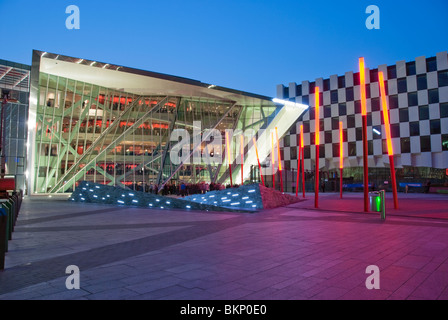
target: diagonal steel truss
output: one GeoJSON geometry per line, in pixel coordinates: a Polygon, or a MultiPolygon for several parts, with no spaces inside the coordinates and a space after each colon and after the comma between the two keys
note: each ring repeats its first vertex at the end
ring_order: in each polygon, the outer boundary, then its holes
{"type": "MultiPolygon", "coordinates": [[[[70,169],[50,191],[50,193],[59,192],[63,192],[69,188],[83,175],[90,169],[93,167],[98,168],[98,166],[95,166],[96,160],[105,155],[123,141],[125,137],[133,132],[154,113],[162,107],[170,98],[169,96],[165,96],[152,108],[144,114],[121,134],[111,143],[104,148],[104,140],[107,134],[111,132],[112,130],[117,129],[121,120],[125,115],[129,115],[135,107],[139,105],[140,99],[136,99],[127,109],[123,111],[120,115],[112,124],[92,145],[89,149],[89,152],[86,152],[70,169]],[[97,155],[93,155],[94,146],[97,147],[102,142],[102,148],[97,155]],[[83,161],[86,165],[78,171],[74,172],[83,161]]],[[[116,182],[116,178],[111,181],[116,182]]],[[[127,177],[124,174],[122,178],[127,177]]]]}

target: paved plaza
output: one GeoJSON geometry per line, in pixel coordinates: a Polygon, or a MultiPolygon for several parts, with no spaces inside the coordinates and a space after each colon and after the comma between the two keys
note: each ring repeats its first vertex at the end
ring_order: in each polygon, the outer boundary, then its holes
{"type": "Polygon", "coordinates": [[[113,299],[218,300],[399,299],[448,299],[448,196],[432,194],[399,194],[400,210],[393,210],[391,196],[387,195],[387,219],[382,221],[378,213],[363,213],[362,193],[346,193],[341,201],[336,193],[319,194],[319,209],[314,209],[314,195],[308,194],[305,200],[289,206],[251,213],[203,212],[186,212],[75,203],[56,197],[25,198],[6,258],[6,269],[0,273],[0,299],[113,299]],[[80,289],[68,290],[66,286],[66,267],[74,264],[80,269],[80,289]],[[366,284],[368,265],[377,265],[380,271],[380,289],[367,290],[366,284]]]}

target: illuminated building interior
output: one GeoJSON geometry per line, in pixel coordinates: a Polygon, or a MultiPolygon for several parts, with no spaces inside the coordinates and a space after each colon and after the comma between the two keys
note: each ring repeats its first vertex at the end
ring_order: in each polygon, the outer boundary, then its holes
{"type": "MultiPolygon", "coordinates": [[[[28,188],[33,193],[71,193],[81,180],[137,190],[153,185],[161,189],[166,183],[228,183],[230,177],[225,148],[225,130],[231,129],[247,133],[251,128],[257,135],[260,160],[265,161],[271,150],[260,140],[263,130],[271,130],[277,125],[281,137],[306,108],[306,105],[274,102],[271,98],[203,83],[199,81],[88,60],[37,51],[33,51],[30,91],[30,122],[36,125],[29,127],[29,153],[32,163],[28,188]],[[170,140],[172,131],[177,129],[185,129],[191,137],[189,150],[201,153],[201,162],[173,164],[169,154],[177,142],[170,140]],[[222,135],[222,144],[210,149],[206,140],[196,144],[193,137],[198,123],[203,137],[209,129],[217,129],[222,135]],[[204,161],[211,158],[217,161],[204,161]]],[[[258,168],[251,136],[243,139],[235,135],[231,139],[230,148],[233,180],[241,183],[240,176],[249,181],[253,168],[258,168]],[[241,141],[245,141],[243,175],[237,162],[241,157],[241,141]]]]}

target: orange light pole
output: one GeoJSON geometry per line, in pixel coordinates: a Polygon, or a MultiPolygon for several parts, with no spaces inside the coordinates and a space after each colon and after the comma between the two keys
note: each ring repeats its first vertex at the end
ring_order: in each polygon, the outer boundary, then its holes
{"type": "Polygon", "coordinates": [[[275,191],[275,188],[275,154],[274,143],[273,132],[271,131],[271,153],[272,171],[273,187],[275,191]]]}
{"type": "Polygon", "coordinates": [[[364,57],[359,58],[360,80],[361,101],[362,117],[362,127],[363,149],[363,159],[364,191],[364,211],[367,212],[369,211],[368,206],[368,194],[369,190],[368,179],[368,154],[367,131],[367,118],[366,97],[365,74],[364,57]]]}
{"type": "Polygon", "coordinates": [[[228,158],[229,170],[230,177],[230,181],[231,187],[233,187],[232,176],[231,159],[230,144],[229,140],[228,131],[226,131],[226,146],[228,158]]]}
{"type": "Polygon", "coordinates": [[[299,142],[298,150],[298,154],[297,169],[297,173],[296,190],[296,197],[298,197],[299,183],[300,177],[300,173],[301,167],[300,169],[301,157],[301,149],[300,144],[299,142]]]}
{"type": "Polygon", "coordinates": [[[244,185],[243,165],[244,161],[244,137],[242,133],[240,136],[240,142],[241,162],[241,185],[244,185]]]}
{"type": "Polygon", "coordinates": [[[343,127],[342,129],[343,125],[341,121],[339,123],[340,147],[340,188],[340,197],[342,200],[343,186],[343,127]]]}
{"type": "Polygon", "coordinates": [[[301,159],[302,163],[301,167],[302,173],[302,188],[303,196],[305,199],[305,184],[304,165],[304,140],[303,129],[303,125],[301,125],[300,128],[300,143],[301,159]]]}
{"type": "Polygon", "coordinates": [[[397,191],[396,178],[394,164],[393,151],[392,144],[390,127],[389,114],[385,92],[384,77],[382,72],[378,72],[379,78],[380,92],[383,115],[385,131],[386,131],[387,146],[390,163],[390,172],[392,181],[392,185],[394,204],[394,208],[398,210],[398,202],[397,191]]]}
{"type": "Polygon", "coordinates": [[[319,88],[317,85],[315,88],[315,155],[316,159],[315,160],[316,164],[315,169],[315,208],[318,208],[318,204],[319,182],[319,132],[320,128],[319,111],[319,88]]]}
{"type": "Polygon", "coordinates": [[[253,142],[255,149],[258,165],[261,178],[263,186],[265,186],[264,180],[262,172],[261,165],[259,159],[258,148],[257,150],[256,140],[254,136],[253,138],[253,142]]]}
{"type": "Polygon", "coordinates": [[[278,131],[277,127],[275,127],[275,131],[277,144],[278,158],[278,166],[280,177],[280,182],[281,190],[282,194],[284,192],[283,183],[282,173],[281,160],[280,148],[278,135],[278,131]]]}

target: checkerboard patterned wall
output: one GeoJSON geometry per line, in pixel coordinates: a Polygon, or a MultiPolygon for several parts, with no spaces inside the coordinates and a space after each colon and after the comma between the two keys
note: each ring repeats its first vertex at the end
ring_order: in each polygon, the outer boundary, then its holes
{"type": "MultiPolygon", "coordinates": [[[[379,93],[378,72],[382,71],[385,77],[390,115],[391,130],[396,167],[408,166],[448,168],[448,58],[446,50],[430,58],[420,57],[410,62],[400,61],[393,65],[381,65],[376,69],[366,69],[366,76],[369,167],[384,167],[389,165],[379,93]]],[[[362,122],[360,98],[359,72],[348,72],[341,76],[334,75],[327,79],[318,78],[314,82],[304,81],[300,84],[292,83],[287,86],[277,85],[277,97],[283,99],[310,105],[309,110],[303,114],[282,140],[284,167],[288,169],[297,168],[297,146],[299,141],[300,125],[304,125],[305,169],[310,171],[314,166],[315,149],[314,142],[315,114],[314,103],[314,87],[319,86],[321,94],[320,121],[320,166],[331,170],[339,167],[339,121],[343,121],[344,135],[344,167],[362,167],[362,122]]]]}

